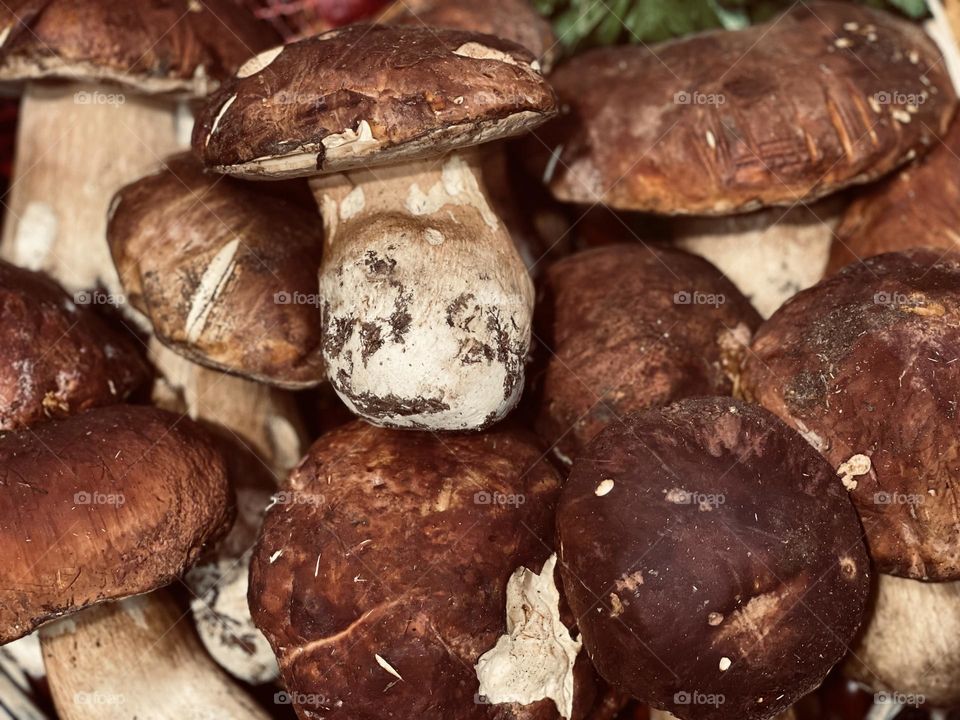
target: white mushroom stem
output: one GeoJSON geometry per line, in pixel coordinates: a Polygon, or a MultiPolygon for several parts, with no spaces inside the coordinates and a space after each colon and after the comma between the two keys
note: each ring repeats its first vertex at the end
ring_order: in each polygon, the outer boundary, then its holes
{"type": "Polygon", "coordinates": [[[879,574],[877,584],[874,608],[845,665],[847,675],[877,691],[888,693],[890,702],[909,702],[921,695],[933,707],[951,708],[960,703],[960,582],[929,583],[879,574]]]}
{"type": "Polygon", "coordinates": [[[707,259],[723,272],[748,298],[764,318],[768,317],[787,300],[798,292],[818,282],[823,278],[841,208],[837,201],[825,201],[806,207],[772,208],[749,214],[717,218],[679,218],[673,221],[675,243],[683,249],[707,259]]]}
{"type": "Polygon", "coordinates": [[[352,410],[375,424],[436,430],[474,429],[501,419],[517,403],[523,386],[524,360],[530,345],[533,298],[533,285],[501,219],[495,214],[483,184],[477,151],[453,153],[444,158],[312,178],[311,185],[325,223],[326,243],[320,281],[326,337],[324,357],[333,387],[352,410]]]}
{"type": "Polygon", "coordinates": [[[6,200],[6,220],[0,245],[0,256],[18,265],[47,271],[73,292],[102,285],[109,294],[122,294],[106,241],[105,233],[110,202],[116,190],[157,168],[161,159],[179,149],[191,117],[177,111],[177,105],[169,100],[148,98],[116,87],[77,83],[49,84],[28,82],[21,103],[11,190],[6,200]]]}
{"type": "Polygon", "coordinates": [[[206,654],[188,621],[167,593],[160,591],[118,602],[99,605],[42,628],[40,633],[51,693],[59,716],[63,720],[126,720],[139,717],[144,720],[230,718],[234,720],[267,720],[270,716],[206,654]]]}

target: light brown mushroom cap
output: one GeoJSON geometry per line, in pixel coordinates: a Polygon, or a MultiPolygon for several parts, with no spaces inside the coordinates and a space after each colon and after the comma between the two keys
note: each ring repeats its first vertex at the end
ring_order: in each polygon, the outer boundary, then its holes
{"type": "Polygon", "coordinates": [[[148,317],[158,338],[167,346],[197,363],[277,386],[296,389],[316,385],[325,379],[321,348],[321,315],[316,280],[322,253],[322,229],[313,209],[261,191],[256,185],[205,173],[195,158],[187,154],[168,159],[165,169],[123,188],[112,202],[107,237],[120,278],[131,304],[148,317]]]}
{"type": "Polygon", "coordinates": [[[478,33],[421,27],[354,25],[266,52],[246,63],[231,82],[225,83],[199,114],[193,137],[193,150],[207,166],[234,176],[265,177],[307,176],[412,159],[440,156],[449,151],[523,133],[555,114],[555,97],[531,53],[514,43],[478,33]]]}
{"type": "Polygon", "coordinates": [[[575,57],[551,76],[565,112],[527,144],[535,167],[559,199],[667,214],[730,214],[772,205],[789,205],[822,197],[848,186],[872,181],[922,152],[949,124],[957,100],[938,49],[918,26],[887,13],[851,3],[813,2],[799,4],[769,23],[737,31],[714,31],[650,47],[626,46],[595,50],[575,57]]]}
{"type": "Polygon", "coordinates": [[[229,0],[39,0],[9,0],[0,6],[0,81],[48,79],[87,81],[108,81],[142,93],[174,93],[200,97],[207,94],[249,57],[280,42],[280,37],[265,23],[258,22],[252,14],[229,0]]]}

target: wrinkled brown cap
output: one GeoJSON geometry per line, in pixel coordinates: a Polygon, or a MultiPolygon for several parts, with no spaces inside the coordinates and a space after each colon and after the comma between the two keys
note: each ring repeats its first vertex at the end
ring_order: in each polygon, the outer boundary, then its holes
{"type": "Polygon", "coordinates": [[[0,6],[0,80],[26,80],[39,78],[110,81],[142,92],[184,94],[203,97],[251,56],[282,41],[276,33],[237,3],[225,0],[8,0],[0,6]]]}
{"type": "Polygon", "coordinates": [[[526,48],[539,59],[545,72],[549,69],[557,53],[558,42],[548,21],[538,13],[529,0],[487,0],[480,2],[473,0],[397,0],[378,18],[382,22],[417,26],[423,25],[480,32],[512,41],[526,48]]]}
{"type": "Polygon", "coordinates": [[[208,167],[237,176],[305,176],[363,165],[442,155],[447,151],[517,134],[543,122],[555,113],[555,97],[529,52],[511,42],[476,33],[432,28],[354,25],[270,51],[244,65],[237,78],[222,87],[199,114],[193,136],[193,149],[208,167]]]}
{"type": "Polygon", "coordinates": [[[682,251],[629,244],[616,244],[575,254],[551,266],[541,287],[536,319],[539,336],[550,351],[546,369],[539,382],[536,427],[541,438],[568,460],[575,457],[600,429],[633,411],[666,404],[687,396],[730,394],[734,389],[742,356],[761,318],[734,285],[707,261],[682,251]]]}
{"type": "Polygon", "coordinates": [[[149,318],[160,341],[195,362],[283,387],[298,388],[317,384],[325,378],[320,347],[321,316],[316,284],[322,253],[322,227],[314,210],[234,179],[205,174],[201,165],[189,153],[168,160],[165,169],[123,188],[113,201],[107,239],[122,282],[132,304],[149,318]]]}
{"type": "Polygon", "coordinates": [[[842,188],[876,179],[920,152],[945,130],[954,112],[955,96],[939,50],[918,26],[883,12],[850,3],[813,2],[798,4],[777,20],[738,31],[715,31],[651,47],[626,46],[590,51],[571,60],[550,77],[567,112],[527,144],[535,164],[559,199],[577,202],[603,202],[615,208],[670,214],[725,214],[819,198],[842,188]]]}
{"type": "Polygon", "coordinates": [[[0,430],[14,430],[52,418],[74,414],[95,406],[119,402],[149,381],[151,372],[133,337],[114,330],[83,303],[100,297],[95,293],[78,293],[73,298],[47,276],[0,261],[0,430]]]}
{"type": "Polygon", "coordinates": [[[611,683],[647,703],[686,720],[772,717],[820,684],[829,670],[846,652],[863,615],[869,589],[869,565],[856,513],[829,465],[803,438],[766,410],[727,398],[698,398],[635,414],[601,432],[575,462],[563,491],[557,517],[561,551],[563,585],[572,608],[579,618],[584,644],[599,673],[611,683]]]}
{"type": "Polygon", "coordinates": [[[850,266],[791,299],[758,330],[742,374],[743,395],[767,407],[799,431],[824,454],[850,492],[865,527],[870,551],[878,571],[916,579],[945,581],[960,579],[960,522],[957,517],[953,486],[960,474],[960,407],[960,259],[942,258],[939,250],[916,250],[878,256],[850,266]]]}
{"type": "Polygon", "coordinates": [[[960,139],[960,121],[953,121],[949,132],[931,152],[881,183],[866,188],[848,207],[835,234],[827,273],[833,273],[849,263],[876,255],[919,247],[938,248],[960,254],[960,139]]]}
{"type": "Polygon", "coordinates": [[[6,552],[0,567],[0,644],[27,634],[44,622],[98,602],[140,594],[169,583],[196,559],[205,544],[219,536],[229,525],[231,501],[224,460],[200,427],[178,415],[148,407],[116,405],[22,431],[0,434],[0,540],[6,552]]]}
{"type": "Polygon", "coordinates": [[[252,561],[249,599],[253,618],[276,650],[285,684],[301,719],[321,714],[331,720],[391,717],[400,720],[441,717],[468,720],[536,720],[558,717],[550,700],[522,706],[477,703],[478,681],[473,665],[504,634],[505,589],[509,577],[521,565],[538,572],[551,553],[555,504],[560,482],[534,442],[525,435],[505,428],[475,435],[443,435],[391,431],[356,422],[320,437],[292,474],[284,493],[285,502],[269,509],[252,561]],[[309,698],[324,697],[322,712],[309,698]]]}

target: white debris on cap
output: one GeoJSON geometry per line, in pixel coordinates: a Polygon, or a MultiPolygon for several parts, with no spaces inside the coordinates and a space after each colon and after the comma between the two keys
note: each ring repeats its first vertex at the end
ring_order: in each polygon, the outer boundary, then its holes
{"type": "Polygon", "coordinates": [[[457,55],[474,59],[493,60],[514,66],[518,65],[517,60],[508,53],[492,48],[486,46],[476,42],[467,42],[462,45],[452,52],[457,55]]]}
{"type": "Polygon", "coordinates": [[[560,596],[553,576],[557,557],[554,553],[544,564],[539,575],[521,566],[514,572],[507,584],[507,634],[500,637],[494,647],[478,659],[476,670],[480,684],[479,693],[492,703],[515,703],[528,704],[548,698],[554,701],[561,717],[570,719],[573,708],[574,680],[574,663],[583,643],[573,639],[561,620],[559,606],[560,596]]]}
{"type": "Polygon", "coordinates": [[[282,52],[285,47],[281,45],[262,52],[247,60],[237,71],[236,77],[242,79],[253,75],[268,67],[282,52]]]}
{"type": "Polygon", "coordinates": [[[599,497],[607,495],[613,488],[615,484],[614,480],[610,479],[603,479],[595,489],[595,495],[599,497]]]}
{"type": "Polygon", "coordinates": [[[719,669],[723,672],[729,669],[732,665],[732,661],[727,657],[721,657],[719,664],[719,669]]]}
{"type": "Polygon", "coordinates": [[[836,474],[841,477],[841,481],[843,485],[848,491],[852,491],[856,489],[858,485],[858,481],[853,478],[864,475],[870,472],[872,465],[871,459],[867,455],[861,454],[855,454],[837,468],[836,474]]]}
{"type": "Polygon", "coordinates": [[[322,144],[325,149],[325,160],[340,159],[344,157],[363,155],[382,144],[373,135],[371,127],[366,120],[359,120],[356,130],[348,128],[339,133],[329,135],[323,138],[322,144]]]}
{"type": "Polygon", "coordinates": [[[239,238],[235,238],[222,247],[216,254],[204,272],[192,296],[190,308],[185,324],[184,333],[188,342],[196,342],[201,336],[217,299],[229,282],[236,266],[235,257],[240,242],[239,238]]]}
{"type": "Polygon", "coordinates": [[[210,131],[205,140],[205,146],[208,146],[212,137],[216,132],[223,117],[238,97],[237,94],[234,94],[224,102],[215,118],[210,131]]]}
{"type": "Polygon", "coordinates": [[[403,678],[395,668],[381,656],[379,654],[375,654],[375,659],[378,665],[382,668],[387,672],[398,679],[398,680],[403,681],[403,678]]]}

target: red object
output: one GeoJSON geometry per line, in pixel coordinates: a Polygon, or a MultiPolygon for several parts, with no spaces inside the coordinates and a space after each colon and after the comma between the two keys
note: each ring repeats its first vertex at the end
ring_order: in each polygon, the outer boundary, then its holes
{"type": "Polygon", "coordinates": [[[252,5],[257,16],[273,24],[284,37],[289,40],[318,33],[328,29],[365,19],[370,17],[387,4],[388,0],[248,0],[252,5]]]}

